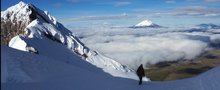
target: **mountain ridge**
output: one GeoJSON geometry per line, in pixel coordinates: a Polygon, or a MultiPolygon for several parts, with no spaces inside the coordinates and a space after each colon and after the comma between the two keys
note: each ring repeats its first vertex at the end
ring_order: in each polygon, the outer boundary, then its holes
{"type": "MultiPolygon", "coordinates": [[[[80,57],[84,60],[98,67],[103,69],[103,71],[117,77],[122,77],[127,78],[138,79],[134,71],[128,67],[121,64],[113,60],[102,55],[96,51],[91,50],[87,47],[70,31],[66,28],[60,23],[56,21],[56,19],[47,12],[39,9],[33,5],[31,4],[25,4],[24,2],[20,2],[14,6],[11,7],[2,13],[1,14],[1,22],[5,22],[16,23],[21,21],[28,22],[28,23],[22,26],[25,28],[19,29],[24,33],[15,33],[9,41],[9,47],[28,52],[33,52],[40,55],[44,55],[50,57],[54,57],[54,54],[61,55],[62,52],[59,52],[53,49],[57,47],[57,46],[53,48],[52,45],[49,44],[50,40],[57,43],[52,43],[55,44],[61,44],[62,48],[66,48],[80,57]],[[34,17],[32,18],[32,22],[30,17],[34,17]],[[25,19],[20,19],[20,18],[24,18],[25,19]],[[129,73],[130,75],[126,74],[129,73]],[[48,48],[46,49],[43,48],[48,48]],[[46,52],[51,52],[49,53],[46,52]]],[[[13,31],[17,32],[16,29],[9,30],[8,33],[12,33],[10,31],[13,31]]],[[[65,58],[61,58],[59,59],[63,59],[65,58]]]]}

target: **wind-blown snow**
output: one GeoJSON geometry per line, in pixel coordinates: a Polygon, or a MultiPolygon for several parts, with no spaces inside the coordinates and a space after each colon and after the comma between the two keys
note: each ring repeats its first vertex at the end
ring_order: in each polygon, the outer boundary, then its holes
{"type": "Polygon", "coordinates": [[[19,50],[26,51],[28,50],[26,50],[27,44],[23,39],[22,41],[21,36],[17,36],[13,38],[12,38],[9,43],[9,47],[11,47],[19,50]]]}

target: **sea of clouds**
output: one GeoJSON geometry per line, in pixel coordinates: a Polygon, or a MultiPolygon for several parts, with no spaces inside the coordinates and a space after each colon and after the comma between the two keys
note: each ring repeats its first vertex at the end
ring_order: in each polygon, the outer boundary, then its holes
{"type": "Polygon", "coordinates": [[[124,27],[117,27],[101,26],[99,27],[75,28],[71,28],[72,32],[76,34],[82,41],[86,46],[103,54],[106,56],[115,60],[134,69],[136,69],[140,64],[144,64],[146,66],[149,64],[153,64],[163,61],[188,60],[193,59],[211,48],[210,43],[214,43],[219,45],[220,41],[220,30],[217,29],[211,30],[190,32],[190,28],[167,28],[151,29],[147,28],[143,29],[135,29],[124,27]]]}

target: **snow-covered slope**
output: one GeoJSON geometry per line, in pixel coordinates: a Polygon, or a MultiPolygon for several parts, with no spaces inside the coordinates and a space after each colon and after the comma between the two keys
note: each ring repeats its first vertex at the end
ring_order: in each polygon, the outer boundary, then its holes
{"type": "Polygon", "coordinates": [[[146,27],[153,28],[158,28],[162,27],[158,25],[149,20],[145,20],[129,28],[148,28],[146,27]]]}
{"type": "MultiPolygon", "coordinates": [[[[1,89],[6,90],[65,90],[122,90],[218,90],[220,87],[220,77],[219,79],[220,71],[220,67],[217,67],[206,72],[198,76],[191,78],[173,81],[159,82],[144,82],[142,86],[138,85],[138,81],[130,79],[115,77],[113,77],[92,65],[86,62],[81,62],[81,59],[74,55],[71,58],[75,60],[71,62],[64,61],[49,57],[41,55],[33,54],[15,49],[10,48],[6,46],[1,46],[1,89]]],[[[60,49],[64,49],[62,45],[58,45],[60,49]]],[[[50,41],[51,44],[55,42],[50,41]]],[[[62,55],[68,57],[68,56],[69,55],[62,55]]]]}
{"type": "MultiPolygon", "coordinates": [[[[137,79],[137,76],[135,75],[135,71],[111,59],[106,57],[95,51],[91,50],[88,48],[76,37],[67,29],[52,16],[46,11],[43,11],[31,4],[26,4],[23,2],[19,2],[18,4],[9,8],[5,11],[1,12],[1,17],[3,21],[10,21],[17,22],[21,21],[24,22],[28,22],[24,30],[24,35],[20,35],[13,37],[9,43],[9,47],[10,47],[24,51],[35,53],[45,57],[55,59],[55,60],[67,62],[68,63],[75,62],[78,60],[75,60],[77,56],[80,61],[77,62],[84,62],[86,61],[94,65],[108,73],[114,76],[128,78],[137,79]]],[[[71,63],[75,65],[79,65],[76,63],[71,63]]],[[[85,68],[89,70],[91,69],[87,68],[85,68]]],[[[82,68],[84,68],[83,65],[82,68]]]]}

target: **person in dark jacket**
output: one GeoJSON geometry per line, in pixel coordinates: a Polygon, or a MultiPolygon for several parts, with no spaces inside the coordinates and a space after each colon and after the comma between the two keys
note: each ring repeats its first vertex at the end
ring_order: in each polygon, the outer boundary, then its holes
{"type": "Polygon", "coordinates": [[[139,78],[139,85],[143,84],[142,83],[142,79],[145,75],[144,68],[143,69],[143,64],[141,64],[138,68],[136,72],[139,78]]]}

